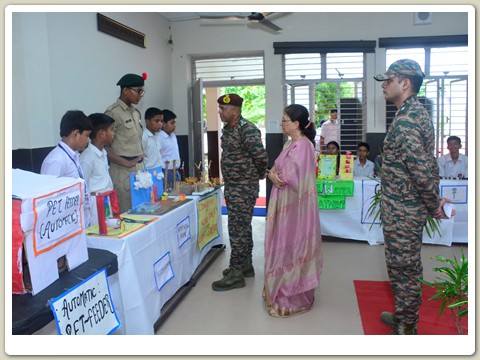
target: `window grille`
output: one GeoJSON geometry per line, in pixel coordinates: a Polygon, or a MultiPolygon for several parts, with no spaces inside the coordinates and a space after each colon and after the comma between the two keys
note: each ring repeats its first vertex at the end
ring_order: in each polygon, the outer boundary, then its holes
{"type": "MultiPolygon", "coordinates": [[[[390,49],[386,49],[386,62],[387,66],[397,60],[404,58],[410,58],[418,62],[426,75],[418,96],[419,100],[425,105],[431,116],[434,124],[436,139],[436,155],[440,156],[448,153],[446,139],[452,135],[458,136],[462,142],[461,153],[468,155],[468,91],[468,48],[464,46],[453,47],[390,49]]],[[[388,102],[386,116],[388,129],[394,117],[397,108],[392,104],[388,102]]]]}
{"type": "Polygon", "coordinates": [[[205,87],[210,86],[216,86],[228,84],[232,86],[236,84],[244,85],[255,84],[264,84],[264,63],[263,56],[240,56],[238,57],[208,58],[197,58],[192,61],[193,66],[194,82],[200,78],[202,78],[205,87]]]}
{"type": "Polygon", "coordinates": [[[328,119],[331,108],[337,108],[341,138],[341,153],[348,151],[356,152],[357,144],[365,139],[366,108],[365,85],[364,81],[365,73],[365,54],[361,52],[328,52],[324,53],[288,53],[283,55],[283,61],[286,104],[296,103],[306,106],[318,129],[323,121],[328,119]]]}

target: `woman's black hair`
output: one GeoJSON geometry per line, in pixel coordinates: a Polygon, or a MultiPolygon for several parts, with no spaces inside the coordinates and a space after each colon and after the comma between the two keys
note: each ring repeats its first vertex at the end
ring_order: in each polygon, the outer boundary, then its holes
{"type": "Polygon", "coordinates": [[[299,121],[299,128],[303,135],[305,136],[315,145],[316,128],[313,122],[309,118],[309,113],[307,109],[303,105],[295,104],[291,104],[284,109],[284,112],[290,117],[291,121],[299,121]]]}

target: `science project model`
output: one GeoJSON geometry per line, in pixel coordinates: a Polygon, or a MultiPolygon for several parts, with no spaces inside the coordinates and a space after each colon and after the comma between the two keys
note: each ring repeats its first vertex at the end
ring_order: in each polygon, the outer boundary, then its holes
{"type": "Polygon", "coordinates": [[[15,295],[30,292],[34,295],[43,290],[59,278],[59,271],[66,270],[70,271],[88,260],[88,255],[85,228],[84,206],[85,202],[85,184],[83,179],[79,179],[38,174],[18,169],[12,169],[12,291],[15,295]]]}

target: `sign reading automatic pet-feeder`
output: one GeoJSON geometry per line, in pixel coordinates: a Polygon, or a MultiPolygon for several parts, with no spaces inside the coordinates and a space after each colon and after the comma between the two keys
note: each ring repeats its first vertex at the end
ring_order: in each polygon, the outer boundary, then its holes
{"type": "Polygon", "coordinates": [[[346,208],[346,196],[353,196],[354,187],[353,176],[353,158],[350,152],[348,152],[344,155],[340,155],[338,158],[336,155],[320,155],[318,158],[318,176],[317,180],[318,202],[319,209],[326,210],[341,210],[346,208]],[[340,161],[338,165],[338,175],[336,175],[337,169],[337,161],[340,161]]]}

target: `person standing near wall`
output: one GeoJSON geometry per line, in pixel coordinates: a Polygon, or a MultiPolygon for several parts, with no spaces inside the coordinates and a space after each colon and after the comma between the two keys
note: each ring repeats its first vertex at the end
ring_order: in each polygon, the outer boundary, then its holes
{"type": "Polygon", "coordinates": [[[212,289],[216,291],[225,291],[246,286],[244,277],[253,277],[255,273],[252,263],[253,240],[252,235],[252,220],[255,203],[259,192],[259,180],[265,179],[268,163],[268,159],[266,151],[262,143],[260,130],[252,123],[242,117],[241,112],[243,98],[235,94],[226,94],[217,99],[221,121],[225,123],[221,140],[222,153],[221,158],[221,169],[225,184],[224,193],[228,214],[228,230],[230,241],[231,251],[229,267],[223,271],[223,278],[212,283],[212,289]]]}
{"type": "Polygon", "coordinates": [[[419,64],[413,60],[403,59],[392,63],[386,72],[373,77],[382,83],[384,98],[394,103],[398,110],[386,135],[383,148],[381,189],[382,193],[381,213],[383,225],[386,264],[395,302],[395,313],[383,312],[380,317],[383,323],[394,328],[391,334],[398,335],[416,335],[421,301],[421,284],[419,280],[423,277],[423,269],[421,259],[421,250],[423,230],[429,214],[435,218],[446,218],[443,207],[447,200],[439,198],[439,172],[434,153],[435,144],[433,123],[427,111],[417,98],[424,76],[419,64]]]}
{"type": "Polygon", "coordinates": [[[135,74],[125,74],[117,83],[120,87],[120,95],[116,102],[106,109],[105,114],[111,117],[115,120],[115,136],[111,145],[106,148],[110,162],[110,174],[118,197],[120,212],[125,212],[132,207],[130,184],[130,174],[140,172],[144,167],[143,160],[144,156],[144,152],[142,144],[142,138],[143,128],[141,122],[141,113],[134,105],[138,104],[144,95],[144,78],[147,78],[145,73],[143,77],[135,74]]]}

